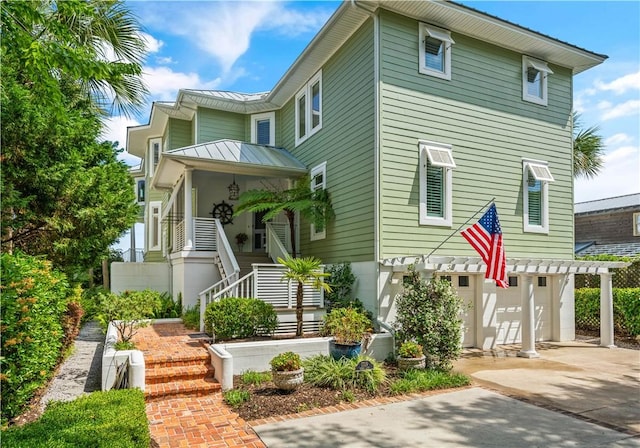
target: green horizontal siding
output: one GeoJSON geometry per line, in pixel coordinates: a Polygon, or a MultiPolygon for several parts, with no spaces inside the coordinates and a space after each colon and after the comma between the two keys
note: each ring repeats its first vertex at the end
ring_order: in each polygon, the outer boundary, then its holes
{"type": "Polygon", "coordinates": [[[193,144],[192,133],[192,122],[188,120],[182,120],[169,117],[167,127],[168,132],[167,135],[167,146],[168,150],[189,146],[193,144]]]}
{"type": "Polygon", "coordinates": [[[327,187],[331,195],[336,218],[327,228],[327,238],[316,241],[309,241],[309,224],[304,222],[301,228],[302,252],[306,255],[314,255],[328,263],[346,261],[371,261],[374,256],[374,79],[373,34],[372,21],[367,21],[323,67],[322,88],[323,128],[296,148],[294,129],[294,99],[289,100],[276,115],[276,142],[289,150],[310,169],[323,162],[327,161],[327,187]]]}
{"type": "Polygon", "coordinates": [[[197,112],[198,116],[198,127],[197,132],[198,138],[198,142],[202,143],[226,139],[245,141],[249,140],[251,134],[247,134],[249,117],[243,114],[231,113],[231,112],[202,108],[198,108],[197,112]]]}
{"type": "MultiPolygon", "coordinates": [[[[522,101],[522,55],[496,47],[463,35],[451,33],[456,43],[452,46],[452,78],[448,81],[418,73],[418,22],[383,10],[381,14],[381,230],[381,257],[428,253],[468,219],[485,203],[495,195],[508,257],[573,258],[573,234],[570,115],[571,111],[571,72],[566,69],[551,65],[554,74],[548,77],[548,107],[522,101]],[[420,139],[451,144],[457,167],[453,172],[453,227],[449,228],[419,225],[419,156],[418,143],[420,139]],[[548,235],[523,233],[522,204],[522,157],[547,161],[555,180],[549,187],[550,231],[548,235]]],[[[476,253],[461,236],[455,235],[435,254],[472,256],[476,253]]],[[[480,213],[469,225],[479,219],[480,213]]]]}

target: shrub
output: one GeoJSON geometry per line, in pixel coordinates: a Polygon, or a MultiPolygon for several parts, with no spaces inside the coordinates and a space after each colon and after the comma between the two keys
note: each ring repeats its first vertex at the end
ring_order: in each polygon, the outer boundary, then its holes
{"type": "Polygon", "coordinates": [[[423,346],[426,358],[427,366],[447,370],[451,368],[451,362],[458,357],[461,351],[462,322],[460,316],[463,306],[463,301],[459,298],[449,282],[445,280],[432,280],[428,282],[422,280],[417,272],[412,267],[405,282],[403,294],[397,299],[397,320],[395,324],[399,340],[413,340],[423,346]]]}
{"type": "Polygon", "coordinates": [[[357,298],[352,298],[352,291],[356,278],[352,272],[350,263],[332,264],[328,269],[329,276],[327,282],[331,286],[331,291],[325,293],[324,298],[326,307],[328,312],[335,308],[342,308],[351,307],[368,316],[369,320],[373,320],[373,314],[369,311],[365,309],[361,300],[357,298]]]}
{"type": "Polygon", "coordinates": [[[189,329],[195,330],[199,330],[200,322],[200,301],[198,300],[195,306],[189,308],[185,308],[182,314],[182,318],[184,326],[189,329]]]}
{"type": "Polygon", "coordinates": [[[65,275],[53,269],[50,262],[43,259],[18,253],[14,255],[3,253],[0,258],[2,277],[2,299],[0,303],[0,330],[2,334],[2,355],[0,359],[1,409],[1,415],[3,423],[20,413],[37,390],[47,381],[54,369],[61,354],[65,337],[63,325],[64,316],[68,306],[68,297],[71,292],[65,275]]]}
{"type": "Polygon", "coordinates": [[[80,299],[80,304],[83,310],[82,323],[95,319],[99,313],[100,309],[100,299],[101,295],[107,294],[110,292],[102,287],[91,287],[83,290],[80,299]]]}
{"type": "Polygon", "coordinates": [[[470,380],[466,375],[437,370],[421,370],[411,369],[404,372],[402,378],[394,381],[390,386],[391,391],[397,394],[403,394],[456,387],[461,387],[470,384],[470,380]]]}
{"type": "Polygon", "coordinates": [[[157,319],[168,318],[176,318],[181,317],[182,313],[182,309],[181,296],[179,296],[177,301],[174,301],[170,294],[166,293],[158,293],[158,307],[154,311],[152,317],[157,319]]]}
{"type": "Polygon", "coordinates": [[[289,351],[277,355],[271,359],[270,364],[273,370],[278,371],[295,371],[301,369],[301,360],[299,355],[293,352],[289,351]]]}
{"type": "Polygon", "coordinates": [[[12,427],[2,433],[3,445],[19,448],[46,448],[50,447],[63,448],[107,448],[116,447],[128,448],[149,447],[151,442],[144,400],[144,393],[136,388],[93,393],[69,402],[55,402],[49,405],[39,420],[20,427],[12,427]]]}
{"type": "Polygon", "coordinates": [[[364,389],[371,392],[375,392],[386,380],[386,373],[383,367],[375,360],[365,356],[361,356],[353,359],[343,358],[336,360],[331,357],[322,355],[317,355],[304,360],[303,364],[305,371],[305,381],[320,387],[327,387],[336,390],[347,390],[353,388],[357,388],[364,389]],[[373,369],[357,371],[356,367],[363,359],[369,362],[373,365],[373,369]]]}
{"type": "Polygon", "coordinates": [[[404,341],[400,346],[398,352],[398,356],[402,358],[419,358],[423,356],[423,347],[415,342],[411,341],[404,341]]]}
{"type": "Polygon", "coordinates": [[[249,370],[241,374],[241,379],[243,384],[253,385],[258,386],[270,380],[271,380],[271,376],[270,372],[258,372],[249,370]]]}
{"type": "Polygon", "coordinates": [[[160,293],[149,290],[142,291],[126,291],[119,295],[109,293],[100,295],[100,312],[97,317],[103,328],[106,328],[110,322],[115,321],[115,325],[119,336],[119,340],[123,342],[129,342],[136,333],[137,329],[149,324],[143,320],[151,318],[160,305],[160,293]]]}
{"type": "Polygon", "coordinates": [[[249,391],[245,390],[236,389],[232,389],[224,392],[224,400],[228,405],[232,407],[236,407],[249,400],[250,396],[249,391]]]}
{"type": "Polygon", "coordinates": [[[321,332],[326,335],[330,335],[335,337],[335,342],[339,344],[356,344],[362,341],[364,333],[371,330],[371,322],[366,315],[352,307],[345,308],[334,308],[330,313],[325,316],[321,332]]]}
{"type": "Polygon", "coordinates": [[[216,339],[223,340],[238,338],[245,338],[262,335],[271,335],[277,327],[277,315],[272,305],[255,298],[224,298],[208,305],[205,312],[205,324],[207,331],[212,329],[216,339]]]}
{"type": "MultiPolygon", "coordinates": [[[[636,336],[640,335],[640,288],[613,288],[614,326],[617,332],[623,333],[627,333],[632,336],[636,336]]],[[[598,331],[600,326],[600,289],[594,288],[575,289],[575,319],[577,328],[598,331]]]]}

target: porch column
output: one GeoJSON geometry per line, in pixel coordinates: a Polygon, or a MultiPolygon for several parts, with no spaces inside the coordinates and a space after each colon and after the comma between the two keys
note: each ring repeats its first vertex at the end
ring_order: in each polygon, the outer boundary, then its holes
{"type": "Polygon", "coordinates": [[[528,358],[538,358],[539,356],[535,349],[535,323],[534,292],[532,279],[532,275],[524,274],[519,275],[521,285],[521,316],[522,344],[521,349],[517,356],[528,358]]]}
{"type": "Polygon", "coordinates": [[[600,346],[610,348],[615,348],[614,332],[613,313],[612,282],[612,275],[609,271],[605,273],[600,273],[600,340],[601,338],[600,346]]]}
{"type": "Polygon", "coordinates": [[[189,168],[185,170],[184,185],[184,213],[185,235],[185,243],[184,250],[189,250],[194,249],[193,238],[194,231],[193,226],[192,196],[192,177],[193,169],[189,168]]]}

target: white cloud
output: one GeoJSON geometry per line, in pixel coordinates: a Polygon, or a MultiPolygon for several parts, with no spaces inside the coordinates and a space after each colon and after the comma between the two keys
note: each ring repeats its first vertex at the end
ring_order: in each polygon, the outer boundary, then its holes
{"type": "Polygon", "coordinates": [[[629,194],[640,193],[640,176],[637,175],[640,171],[640,147],[636,146],[623,146],[604,156],[604,166],[599,175],[593,179],[577,178],[575,182],[575,202],[580,202],[629,194]]]}
{"type": "Polygon", "coordinates": [[[149,53],[157,53],[161,49],[164,44],[164,42],[155,38],[151,35],[147,33],[142,32],[141,35],[142,39],[146,42],[146,48],[149,53]]]}
{"type": "Polygon", "coordinates": [[[616,94],[622,94],[629,90],[640,90],[640,70],[638,72],[626,75],[616,79],[608,83],[603,82],[599,80],[595,80],[594,84],[597,89],[601,91],[612,91],[616,94]]]}
{"type": "MultiPolygon", "coordinates": [[[[118,147],[122,148],[126,146],[127,127],[132,126],[136,126],[140,124],[139,122],[133,119],[120,116],[110,117],[104,121],[104,127],[101,136],[104,140],[118,142],[118,147]]],[[[130,166],[140,165],[140,159],[124,151],[118,155],[118,159],[122,160],[130,166]]]]}
{"type": "Polygon", "coordinates": [[[602,116],[602,120],[607,120],[638,114],[640,111],[640,100],[629,100],[625,102],[614,106],[610,103],[606,101],[600,102],[605,106],[600,108],[605,111],[602,116]]]}
{"type": "Polygon", "coordinates": [[[177,92],[180,88],[191,89],[215,89],[221,83],[221,79],[217,78],[211,81],[207,81],[201,80],[199,74],[195,73],[189,73],[175,72],[167,67],[145,67],[143,77],[143,79],[154,99],[165,101],[176,100],[177,92]]]}
{"type": "Polygon", "coordinates": [[[617,133],[605,139],[604,142],[605,146],[609,147],[611,146],[615,146],[621,144],[629,143],[633,141],[633,137],[628,135],[624,133],[617,133]]]}
{"type": "Polygon", "coordinates": [[[157,64],[164,65],[169,65],[177,63],[171,58],[173,57],[156,57],[155,59],[157,64]]]}

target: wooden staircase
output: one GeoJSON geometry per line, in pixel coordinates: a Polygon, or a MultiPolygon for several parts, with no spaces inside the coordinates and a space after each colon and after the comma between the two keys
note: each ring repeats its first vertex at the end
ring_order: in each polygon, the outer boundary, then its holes
{"type": "Polygon", "coordinates": [[[175,397],[187,397],[207,395],[221,390],[221,386],[214,378],[214,371],[211,365],[210,356],[203,341],[188,342],[189,349],[181,353],[173,353],[168,356],[163,354],[151,354],[145,355],[145,397],[147,401],[153,401],[175,397]]]}

